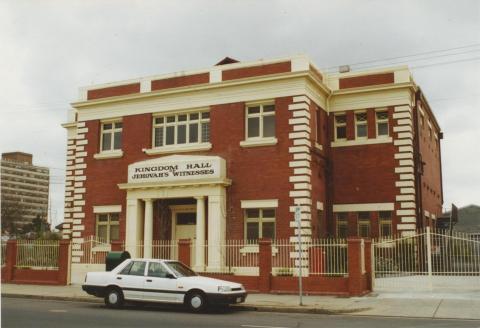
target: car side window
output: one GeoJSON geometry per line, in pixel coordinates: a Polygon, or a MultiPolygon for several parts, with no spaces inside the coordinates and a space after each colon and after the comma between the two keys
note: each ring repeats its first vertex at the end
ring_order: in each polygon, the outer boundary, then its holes
{"type": "Polygon", "coordinates": [[[152,277],[156,277],[165,278],[168,272],[164,266],[160,263],[156,262],[150,262],[149,265],[148,272],[148,276],[152,277]]]}
{"type": "Polygon", "coordinates": [[[144,261],[134,261],[132,262],[120,272],[120,274],[129,275],[143,276],[145,271],[146,262],[144,261]]]}

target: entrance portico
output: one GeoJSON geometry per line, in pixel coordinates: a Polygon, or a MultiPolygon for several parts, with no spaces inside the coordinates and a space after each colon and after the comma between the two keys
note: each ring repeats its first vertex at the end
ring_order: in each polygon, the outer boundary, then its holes
{"type": "Polygon", "coordinates": [[[225,241],[226,227],[226,194],[225,187],[232,183],[226,177],[226,169],[225,160],[217,156],[192,156],[174,155],[135,163],[129,165],[128,183],[119,184],[119,188],[127,190],[126,229],[125,246],[133,257],[138,257],[140,253],[137,245],[143,241],[143,256],[147,258],[152,257],[153,223],[154,212],[153,205],[155,200],[181,198],[192,198],[196,199],[195,240],[195,270],[215,271],[223,267],[222,245],[225,241]],[[205,263],[205,241],[203,236],[207,236],[208,251],[208,263],[205,263]],[[208,231],[206,231],[206,218],[208,222],[208,231]],[[205,214],[206,205],[208,210],[207,218],[205,214]]]}

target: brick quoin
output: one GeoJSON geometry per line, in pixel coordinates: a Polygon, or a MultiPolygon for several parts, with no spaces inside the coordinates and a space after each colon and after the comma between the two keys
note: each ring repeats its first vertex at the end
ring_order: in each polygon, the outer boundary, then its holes
{"type": "Polygon", "coordinates": [[[116,96],[132,94],[140,92],[140,83],[134,83],[132,84],[117,86],[102,88],[98,89],[88,90],[87,95],[87,100],[91,100],[116,96]]]}

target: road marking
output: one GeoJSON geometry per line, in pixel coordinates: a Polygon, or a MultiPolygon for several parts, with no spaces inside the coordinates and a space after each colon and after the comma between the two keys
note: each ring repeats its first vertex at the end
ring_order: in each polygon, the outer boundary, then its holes
{"type": "Polygon", "coordinates": [[[49,310],[49,312],[60,313],[66,313],[67,311],[68,310],[53,309],[51,310],[49,310]]]}
{"type": "Polygon", "coordinates": [[[288,327],[272,326],[255,325],[241,325],[241,327],[259,328],[288,328],[288,327]]]}

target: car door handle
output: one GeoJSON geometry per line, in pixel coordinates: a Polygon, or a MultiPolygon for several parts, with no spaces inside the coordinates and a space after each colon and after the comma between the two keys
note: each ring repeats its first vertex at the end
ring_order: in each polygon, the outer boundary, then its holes
{"type": "Polygon", "coordinates": [[[116,277],[117,280],[122,280],[122,277],[116,277]]]}
{"type": "Polygon", "coordinates": [[[147,279],[146,282],[152,282],[152,280],[151,279],[147,279]]]}

